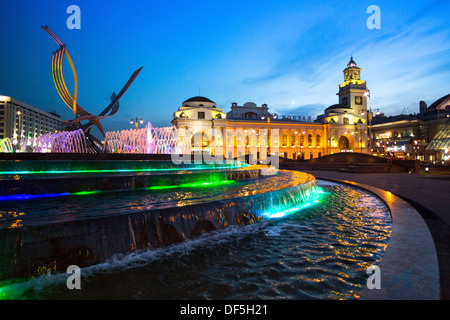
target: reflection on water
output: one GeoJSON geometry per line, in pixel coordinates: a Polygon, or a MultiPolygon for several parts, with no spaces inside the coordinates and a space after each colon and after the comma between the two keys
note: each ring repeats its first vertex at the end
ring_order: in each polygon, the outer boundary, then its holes
{"type": "Polygon", "coordinates": [[[301,185],[315,178],[310,175],[300,172],[280,171],[279,175],[234,181],[228,180],[219,180],[215,174],[205,174],[201,181],[176,185],[167,185],[136,190],[123,190],[99,192],[80,192],[69,195],[59,196],[49,195],[45,198],[27,199],[0,202],[0,228],[11,228],[17,225],[17,219],[16,215],[20,214],[21,227],[46,224],[56,222],[64,222],[105,216],[110,215],[127,214],[149,210],[188,205],[259,194],[301,185]]]}
{"type": "Polygon", "coordinates": [[[163,248],[149,250],[124,256],[118,256],[111,260],[82,270],[82,290],[68,290],[66,286],[67,274],[51,275],[15,284],[4,284],[0,289],[0,297],[6,298],[45,299],[352,299],[357,298],[364,287],[367,279],[366,269],[381,259],[387,245],[391,229],[390,214],[384,203],[370,194],[348,186],[331,185],[318,181],[325,192],[315,204],[279,219],[267,219],[252,225],[227,228],[221,231],[214,231],[200,238],[163,248]]]}

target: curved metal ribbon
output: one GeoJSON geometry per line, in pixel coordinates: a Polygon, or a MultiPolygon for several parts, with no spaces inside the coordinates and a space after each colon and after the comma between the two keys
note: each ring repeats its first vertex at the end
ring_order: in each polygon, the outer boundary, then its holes
{"type": "MultiPolygon", "coordinates": [[[[99,129],[100,133],[105,137],[105,132],[100,122],[100,120],[113,116],[118,112],[119,106],[119,100],[131,85],[142,69],[142,67],[135,71],[117,96],[114,92],[111,98],[111,103],[97,116],[91,114],[84,109],[77,103],[78,93],[78,79],[74,65],[66,46],[47,25],[42,27],[60,47],[52,53],[52,74],[54,83],[58,93],[63,101],[74,113],[75,119],[67,123],[64,128],[64,131],[70,131],[82,128],[87,138],[98,143],[100,141],[89,133],[94,125],[99,129]],[[74,96],[71,95],[64,81],[63,68],[63,59],[65,55],[71,67],[74,79],[74,96]],[[90,121],[86,124],[82,125],[81,122],[85,120],[90,121]]],[[[93,149],[99,149],[93,143],[93,149]]]]}

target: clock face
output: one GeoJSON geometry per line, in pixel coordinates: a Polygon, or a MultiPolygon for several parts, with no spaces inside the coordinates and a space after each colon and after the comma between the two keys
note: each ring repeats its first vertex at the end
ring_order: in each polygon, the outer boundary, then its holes
{"type": "Polygon", "coordinates": [[[363,104],[362,103],[362,98],[360,97],[355,97],[355,103],[359,105],[363,104]]]}

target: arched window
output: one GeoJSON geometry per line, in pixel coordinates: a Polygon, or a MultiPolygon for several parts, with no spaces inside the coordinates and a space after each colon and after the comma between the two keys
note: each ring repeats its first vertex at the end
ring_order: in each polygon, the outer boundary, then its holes
{"type": "Polygon", "coordinates": [[[304,134],[302,133],[300,137],[300,146],[304,146],[304,142],[305,138],[304,134]]]}
{"type": "Polygon", "coordinates": [[[287,133],[284,132],[282,135],[282,146],[285,147],[287,146],[287,141],[288,137],[287,133]]]}
{"type": "Polygon", "coordinates": [[[308,146],[312,146],[313,140],[313,136],[314,135],[310,134],[308,136],[308,146]]]}
{"type": "Polygon", "coordinates": [[[257,114],[253,112],[247,112],[243,114],[243,117],[246,118],[257,118],[257,114]]]}
{"type": "Polygon", "coordinates": [[[291,135],[291,146],[294,147],[296,143],[296,135],[297,134],[293,133],[291,135]]]}
{"type": "Polygon", "coordinates": [[[218,134],[214,136],[214,142],[216,147],[222,147],[223,145],[223,139],[222,134],[218,134]]]}
{"type": "Polygon", "coordinates": [[[194,147],[207,147],[210,143],[210,142],[207,136],[204,132],[199,132],[192,136],[191,141],[191,146],[194,147]]]}
{"type": "Polygon", "coordinates": [[[341,136],[339,140],[339,148],[344,149],[349,149],[349,145],[350,145],[348,138],[344,136],[341,136]]]}
{"type": "Polygon", "coordinates": [[[239,148],[243,143],[242,138],[242,133],[240,132],[238,132],[236,136],[236,143],[239,148]]]}
{"type": "Polygon", "coordinates": [[[232,147],[230,146],[232,146],[233,138],[233,134],[230,132],[228,132],[227,135],[227,142],[228,146],[232,147]]]}
{"type": "Polygon", "coordinates": [[[273,135],[274,136],[270,135],[270,138],[274,141],[270,141],[270,146],[277,147],[279,146],[279,135],[278,130],[274,130],[273,135]]]}
{"type": "Polygon", "coordinates": [[[321,136],[322,135],[318,134],[316,136],[316,146],[319,147],[321,146],[321,136]]]}

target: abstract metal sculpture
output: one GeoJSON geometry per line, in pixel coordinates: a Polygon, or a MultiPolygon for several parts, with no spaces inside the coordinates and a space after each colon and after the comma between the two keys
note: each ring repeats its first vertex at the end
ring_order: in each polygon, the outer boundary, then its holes
{"type": "Polygon", "coordinates": [[[47,25],[43,28],[60,47],[52,53],[52,70],[53,78],[57,91],[64,102],[74,113],[75,119],[65,124],[64,131],[72,131],[82,129],[86,138],[88,147],[91,152],[101,152],[105,150],[102,146],[102,142],[90,133],[93,126],[97,127],[104,138],[105,132],[100,122],[100,120],[113,116],[118,112],[119,106],[119,100],[130,86],[133,82],[143,67],[135,71],[117,96],[114,92],[111,97],[111,102],[104,111],[97,116],[91,114],[84,109],[77,103],[78,93],[78,81],[75,68],[73,62],[65,45],[47,25]],[[66,57],[71,67],[74,79],[74,91],[73,98],[68,90],[65,83],[63,73],[63,57],[66,57]],[[81,121],[87,121],[89,122],[81,125],[81,121]]]}

